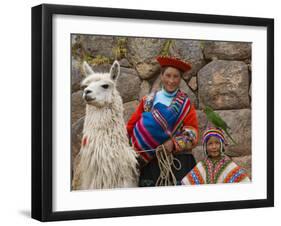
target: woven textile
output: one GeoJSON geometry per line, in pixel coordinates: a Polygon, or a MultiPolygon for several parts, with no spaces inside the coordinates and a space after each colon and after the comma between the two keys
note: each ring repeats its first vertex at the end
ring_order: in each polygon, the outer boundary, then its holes
{"type": "Polygon", "coordinates": [[[182,179],[181,183],[184,185],[208,184],[223,183],[249,182],[250,180],[245,170],[240,167],[235,163],[227,156],[223,156],[219,161],[214,162],[208,158],[200,162],[182,179]]]}
{"type": "Polygon", "coordinates": [[[172,101],[171,105],[168,107],[161,103],[157,103],[149,112],[143,112],[142,116],[135,126],[131,138],[131,142],[135,149],[145,161],[151,160],[155,155],[155,151],[156,147],[163,143],[172,137],[178,128],[189,111],[190,107],[190,100],[184,92],[178,91],[176,97],[172,101]]]}

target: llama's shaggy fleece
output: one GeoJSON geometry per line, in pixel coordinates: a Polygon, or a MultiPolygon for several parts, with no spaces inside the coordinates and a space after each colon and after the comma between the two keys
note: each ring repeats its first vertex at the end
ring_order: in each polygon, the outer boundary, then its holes
{"type": "Polygon", "coordinates": [[[83,96],[87,103],[82,142],[80,151],[77,157],[78,164],[74,172],[74,177],[72,182],[72,186],[74,190],[87,189],[114,188],[121,187],[136,187],[138,183],[138,175],[136,154],[132,147],[130,147],[128,140],[125,124],[123,117],[123,106],[122,99],[119,93],[116,89],[116,82],[120,73],[120,65],[116,60],[111,67],[110,73],[94,73],[88,64],[84,62],[83,67],[84,71],[87,76],[83,81],[81,85],[85,87],[83,96]]]}

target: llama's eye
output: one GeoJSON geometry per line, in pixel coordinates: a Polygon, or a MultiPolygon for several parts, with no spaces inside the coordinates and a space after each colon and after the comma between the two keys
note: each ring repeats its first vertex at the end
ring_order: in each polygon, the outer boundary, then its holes
{"type": "Polygon", "coordinates": [[[105,84],[101,86],[105,89],[106,89],[110,86],[107,84],[105,84]]]}

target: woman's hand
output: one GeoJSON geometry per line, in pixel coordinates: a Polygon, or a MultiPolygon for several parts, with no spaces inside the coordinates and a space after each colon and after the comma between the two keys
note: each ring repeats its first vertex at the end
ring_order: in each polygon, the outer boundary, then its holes
{"type": "Polygon", "coordinates": [[[163,144],[167,153],[172,153],[174,149],[174,144],[172,140],[168,140],[163,144]]]}

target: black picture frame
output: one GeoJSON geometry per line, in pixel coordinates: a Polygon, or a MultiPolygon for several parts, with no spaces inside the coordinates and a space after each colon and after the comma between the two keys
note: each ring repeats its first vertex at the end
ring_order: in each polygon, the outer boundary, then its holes
{"type": "Polygon", "coordinates": [[[266,207],[270,207],[274,206],[274,19],[230,16],[209,15],[154,11],[135,10],[129,9],[105,8],[76,6],[56,5],[43,4],[32,8],[32,218],[42,221],[51,221],[81,219],[115,217],[157,214],[203,211],[236,209],[266,207]],[[116,18],[141,19],[151,20],[174,21],[231,25],[241,25],[263,27],[267,28],[267,186],[267,198],[263,199],[240,201],[215,202],[207,203],[181,204],[120,208],[95,209],[91,210],[77,210],[57,212],[52,210],[53,195],[52,190],[53,181],[52,176],[52,124],[53,100],[52,55],[52,19],[54,14],[88,16],[116,18]]]}

